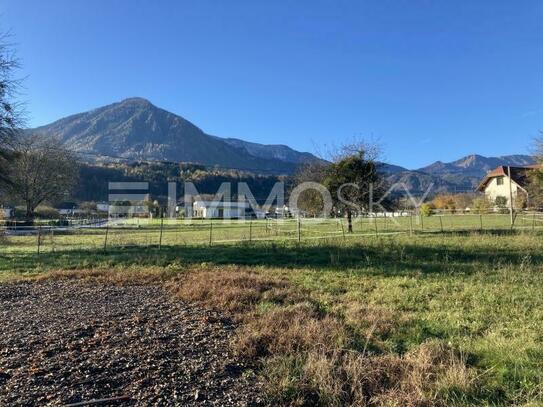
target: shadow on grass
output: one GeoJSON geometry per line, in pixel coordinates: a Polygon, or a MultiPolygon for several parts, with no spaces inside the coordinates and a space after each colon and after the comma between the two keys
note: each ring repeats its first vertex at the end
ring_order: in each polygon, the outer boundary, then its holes
{"type": "Polygon", "coordinates": [[[341,271],[346,268],[363,270],[365,274],[400,275],[416,273],[430,274],[435,273],[472,273],[485,267],[507,264],[520,264],[529,256],[530,262],[537,264],[543,263],[543,250],[501,247],[491,248],[484,245],[463,247],[448,243],[432,241],[427,244],[423,241],[395,243],[393,239],[384,239],[371,242],[355,242],[347,244],[329,243],[306,244],[261,242],[234,245],[226,244],[210,246],[198,245],[151,247],[111,247],[107,251],[95,249],[36,253],[14,253],[0,257],[0,271],[17,272],[39,269],[78,269],[96,267],[121,266],[167,266],[173,264],[198,264],[266,266],[271,267],[325,269],[341,271]]]}

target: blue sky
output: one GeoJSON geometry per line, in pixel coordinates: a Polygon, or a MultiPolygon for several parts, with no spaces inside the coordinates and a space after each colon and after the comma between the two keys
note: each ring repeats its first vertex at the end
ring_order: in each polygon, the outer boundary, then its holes
{"type": "Polygon", "coordinates": [[[436,160],[449,161],[471,153],[494,155],[528,152],[532,140],[543,127],[543,1],[340,1],[174,1],[100,0],[44,1],[0,0],[2,29],[11,29],[23,65],[22,76],[26,76],[25,93],[31,126],[45,124],[59,118],[133,96],[146,97],[155,104],[187,118],[210,134],[259,142],[286,144],[300,150],[313,151],[325,145],[363,137],[381,143],[387,161],[414,169],[436,160]]]}

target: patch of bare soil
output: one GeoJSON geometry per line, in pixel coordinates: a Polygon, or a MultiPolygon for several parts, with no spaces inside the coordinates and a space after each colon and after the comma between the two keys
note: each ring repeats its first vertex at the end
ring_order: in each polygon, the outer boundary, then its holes
{"type": "Polygon", "coordinates": [[[115,397],[122,397],[115,405],[250,405],[261,404],[261,391],[254,374],[232,356],[229,344],[236,326],[216,312],[194,307],[173,299],[161,286],[147,284],[115,286],[77,280],[57,280],[38,282],[21,282],[0,284],[0,405],[12,406],[49,405],[61,405],[115,397]]]}

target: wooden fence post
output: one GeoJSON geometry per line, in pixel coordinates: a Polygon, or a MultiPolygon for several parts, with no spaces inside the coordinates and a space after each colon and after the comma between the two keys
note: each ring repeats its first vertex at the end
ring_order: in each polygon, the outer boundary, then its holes
{"type": "Polygon", "coordinates": [[[375,212],[374,215],[374,223],[375,235],[378,236],[377,218],[377,216],[375,212]]]}
{"type": "Polygon", "coordinates": [[[411,213],[409,217],[410,221],[409,219],[410,229],[410,234],[412,237],[413,233],[413,214],[411,213]]]}
{"type": "Polygon", "coordinates": [[[212,244],[212,233],[213,229],[212,218],[210,218],[210,224],[209,241],[209,246],[213,245],[212,244]]]}
{"type": "Polygon", "coordinates": [[[346,239],[344,227],[342,219],[340,219],[341,228],[343,237],[343,241],[344,240],[346,239]]]}
{"type": "Polygon", "coordinates": [[[298,235],[298,241],[300,244],[301,240],[301,223],[299,215],[298,216],[298,220],[297,224],[298,228],[297,227],[298,235]]]}
{"type": "Polygon", "coordinates": [[[41,236],[41,226],[38,226],[37,241],[37,252],[38,256],[40,254],[41,236]]]}
{"type": "Polygon", "coordinates": [[[104,252],[107,248],[108,235],[109,227],[109,219],[107,219],[106,222],[106,230],[104,242],[104,252]]]}
{"type": "Polygon", "coordinates": [[[164,213],[162,209],[161,214],[160,232],[159,237],[159,250],[161,250],[162,243],[163,231],[164,217],[164,213]]]}
{"type": "Polygon", "coordinates": [[[249,242],[252,242],[252,220],[250,220],[249,227],[249,242]]]}

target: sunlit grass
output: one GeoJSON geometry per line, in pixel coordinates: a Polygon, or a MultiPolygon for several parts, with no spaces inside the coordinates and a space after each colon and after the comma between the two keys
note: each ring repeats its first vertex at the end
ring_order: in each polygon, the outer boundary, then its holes
{"type": "MultiPolygon", "coordinates": [[[[393,235],[369,233],[374,225],[369,220],[367,233],[343,239],[337,223],[330,222],[320,226],[336,233],[324,239],[297,239],[297,221],[275,226],[285,228],[274,240],[259,240],[252,237],[274,235],[267,221],[253,221],[250,242],[248,224],[215,224],[212,228],[218,239],[209,246],[209,221],[195,225],[170,224],[163,231],[162,248],[158,247],[160,224],[156,221],[139,232],[113,227],[109,230],[106,251],[103,245],[105,236],[101,230],[72,235],[55,236],[55,252],[44,242],[40,256],[36,251],[36,236],[11,238],[1,243],[0,274],[4,280],[15,276],[40,274],[50,270],[87,269],[115,270],[129,274],[147,270],[172,270],[176,274],[196,267],[241,268],[265,276],[285,279],[307,291],[320,308],[341,316],[364,338],[370,332],[372,344],[382,350],[400,356],[416,350],[431,340],[460,350],[466,357],[467,363],[477,371],[483,387],[477,397],[480,405],[521,405],[528,402],[543,403],[543,237],[526,222],[526,228],[510,232],[506,217],[497,215],[495,222],[506,222],[498,230],[480,233],[475,222],[472,231],[448,233],[409,232],[393,235]],[[218,242],[219,236],[248,236],[241,242],[218,242]],[[137,242],[137,247],[121,242],[137,242]],[[129,240],[125,233],[133,233],[129,240]]],[[[264,301],[258,308],[262,314],[274,309],[273,305],[264,301]]],[[[473,400],[458,397],[456,405],[471,405],[473,400]]],[[[302,227],[310,228],[309,220],[302,221],[302,227]]],[[[355,231],[364,229],[355,223],[355,231]]]]}

